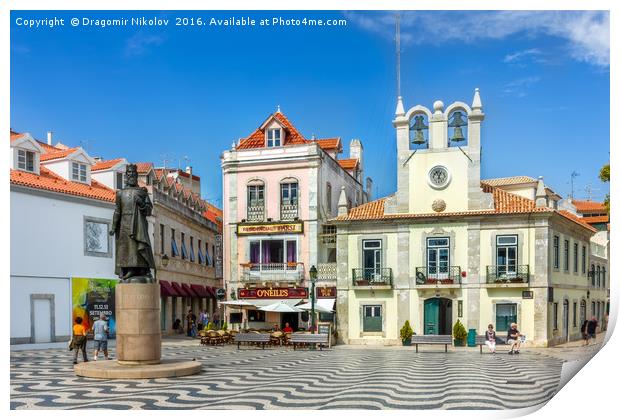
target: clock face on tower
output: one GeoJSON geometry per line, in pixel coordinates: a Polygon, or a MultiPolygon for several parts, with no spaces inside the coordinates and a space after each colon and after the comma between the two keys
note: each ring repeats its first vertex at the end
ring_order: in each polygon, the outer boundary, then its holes
{"type": "Polygon", "coordinates": [[[440,189],[446,187],[450,181],[450,174],[447,169],[443,166],[435,166],[429,171],[428,175],[428,179],[429,183],[433,188],[440,189]]]}

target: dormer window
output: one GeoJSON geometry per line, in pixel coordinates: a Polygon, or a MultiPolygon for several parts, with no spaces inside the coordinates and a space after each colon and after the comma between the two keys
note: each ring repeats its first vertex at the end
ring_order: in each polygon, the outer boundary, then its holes
{"type": "Polygon", "coordinates": [[[18,149],[18,169],[30,172],[34,172],[34,166],[35,156],[34,152],[21,149],[18,149]]]}
{"type": "Polygon", "coordinates": [[[269,129],[267,133],[267,147],[277,147],[281,146],[281,131],[280,127],[275,129],[269,129]]]}
{"type": "Polygon", "coordinates": [[[85,164],[74,162],[72,162],[72,180],[84,183],[88,182],[87,181],[87,167],[85,164]]]}

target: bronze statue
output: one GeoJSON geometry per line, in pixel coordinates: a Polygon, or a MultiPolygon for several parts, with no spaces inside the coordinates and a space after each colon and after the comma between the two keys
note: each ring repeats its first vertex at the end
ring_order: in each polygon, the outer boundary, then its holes
{"type": "Polygon", "coordinates": [[[153,207],[146,188],[138,186],[138,179],[137,166],[129,163],[126,168],[125,178],[125,187],[116,192],[116,204],[110,235],[115,235],[115,272],[123,283],[150,283],[154,282],[151,272],[151,268],[155,268],[153,253],[149,237],[147,217],[151,215],[153,207]]]}

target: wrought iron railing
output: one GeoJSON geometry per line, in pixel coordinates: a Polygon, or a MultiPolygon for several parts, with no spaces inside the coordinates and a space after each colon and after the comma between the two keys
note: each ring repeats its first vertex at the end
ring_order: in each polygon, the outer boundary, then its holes
{"type": "Polygon", "coordinates": [[[382,268],[378,269],[372,268],[356,268],[352,270],[353,281],[353,285],[358,286],[392,286],[392,268],[382,268]]]}
{"type": "Polygon", "coordinates": [[[258,202],[256,203],[251,203],[247,208],[247,221],[251,222],[264,221],[265,209],[264,202],[258,202]]]}
{"type": "Polygon", "coordinates": [[[298,204],[296,203],[292,203],[288,204],[281,204],[280,209],[280,220],[284,221],[288,221],[293,220],[298,217],[298,204]]]}
{"type": "Polygon", "coordinates": [[[337,280],[337,263],[317,263],[317,279],[320,280],[333,280],[333,281],[337,280]]]}
{"type": "Polygon", "coordinates": [[[293,281],[297,282],[303,280],[304,271],[304,267],[303,263],[295,262],[289,263],[241,263],[241,281],[246,282],[284,281],[293,281]]]}
{"type": "Polygon", "coordinates": [[[460,266],[450,266],[448,267],[416,267],[416,284],[421,285],[430,285],[461,284],[461,270],[460,266]]]}
{"type": "Polygon", "coordinates": [[[509,265],[507,266],[487,266],[486,283],[529,283],[530,272],[529,265],[509,265]]]}

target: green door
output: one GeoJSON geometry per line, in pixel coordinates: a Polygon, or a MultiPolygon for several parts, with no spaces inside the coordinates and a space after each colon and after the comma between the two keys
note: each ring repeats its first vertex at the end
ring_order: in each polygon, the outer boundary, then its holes
{"type": "Polygon", "coordinates": [[[424,304],[424,335],[438,335],[439,311],[439,299],[435,298],[427,299],[424,304]]]}
{"type": "Polygon", "coordinates": [[[382,332],[382,307],[379,305],[364,305],[362,309],[363,311],[363,332],[382,332]]]}
{"type": "Polygon", "coordinates": [[[517,323],[517,304],[496,304],[496,326],[495,331],[501,332],[508,331],[511,323],[517,323]]]}

